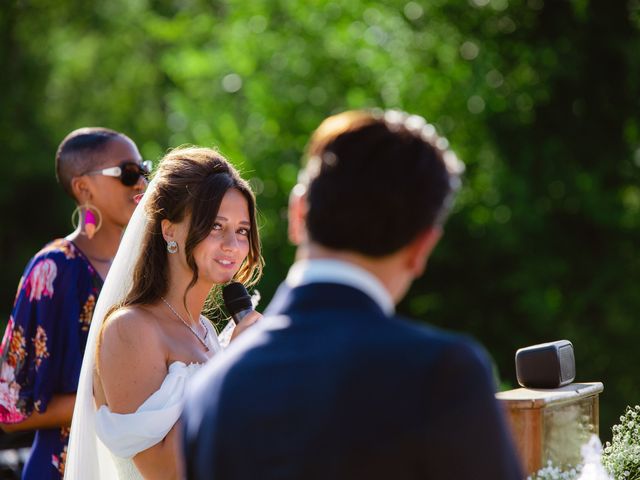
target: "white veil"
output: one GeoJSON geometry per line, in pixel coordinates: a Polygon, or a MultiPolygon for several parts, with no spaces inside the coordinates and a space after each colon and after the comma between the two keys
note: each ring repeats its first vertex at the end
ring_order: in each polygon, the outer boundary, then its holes
{"type": "Polygon", "coordinates": [[[152,181],[138,205],[127,227],[112,265],[106,278],[93,313],[93,317],[89,332],[80,375],[65,466],[65,480],[112,480],[118,477],[111,454],[97,437],[95,427],[95,406],[93,396],[93,375],[97,341],[105,315],[111,306],[123,300],[132,285],[133,270],[141,251],[141,243],[147,224],[145,205],[150,194],[155,188],[155,181],[152,181]]]}

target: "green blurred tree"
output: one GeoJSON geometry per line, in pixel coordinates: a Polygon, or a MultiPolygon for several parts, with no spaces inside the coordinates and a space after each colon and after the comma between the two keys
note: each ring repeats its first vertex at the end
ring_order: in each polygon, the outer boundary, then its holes
{"type": "Polygon", "coordinates": [[[576,347],[578,380],[603,380],[606,388],[602,401],[602,437],[609,437],[608,429],[626,403],[638,403],[639,388],[635,380],[635,340],[640,337],[640,301],[635,293],[640,277],[635,251],[640,227],[640,127],[638,120],[640,2],[592,0],[504,0],[434,1],[214,0],[114,0],[106,2],[67,0],[4,0],[0,15],[0,137],[4,149],[0,207],[4,213],[0,238],[0,313],[7,318],[20,272],[31,255],[49,239],[68,233],[71,204],[54,182],[53,157],[57,144],[70,130],[84,125],[102,125],[129,133],[145,157],[158,160],[167,149],[185,143],[216,146],[240,168],[258,193],[266,269],[260,288],[266,304],[292,261],[293,249],[286,241],[286,203],[308,135],[326,115],[349,108],[398,108],[424,115],[447,137],[467,166],[466,179],[444,237],[424,278],[418,281],[399,309],[431,323],[473,334],[492,352],[506,385],[514,385],[513,354],[518,347],[560,338],[572,339],[576,347]]]}

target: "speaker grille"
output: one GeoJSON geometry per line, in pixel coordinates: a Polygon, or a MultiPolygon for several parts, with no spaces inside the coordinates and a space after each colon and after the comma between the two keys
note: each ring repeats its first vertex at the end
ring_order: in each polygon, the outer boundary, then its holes
{"type": "Polygon", "coordinates": [[[560,365],[560,374],[561,382],[564,383],[568,381],[571,382],[575,377],[575,363],[573,347],[570,345],[563,345],[558,348],[558,353],[560,365]]]}

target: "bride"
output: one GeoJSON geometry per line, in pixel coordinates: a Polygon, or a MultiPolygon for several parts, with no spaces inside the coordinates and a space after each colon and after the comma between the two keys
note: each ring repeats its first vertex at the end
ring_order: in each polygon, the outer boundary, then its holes
{"type": "MultiPolygon", "coordinates": [[[[179,478],[176,420],[180,417],[185,384],[196,369],[221,349],[212,326],[200,313],[213,286],[228,283],[232,278],[251,286],[259,278],[263,264],[256,223],[255,200],[249,186],[219,153],[207,148],[184,148],[174,150],[165,156],[127,229],[95,310],[83,363],[71,430],[65,476],[66,480],[104,479],[179,478]]],[[[234,336],[254,322],[260,314],[254,313],[242,320],[234,332],[234,336]]]]}

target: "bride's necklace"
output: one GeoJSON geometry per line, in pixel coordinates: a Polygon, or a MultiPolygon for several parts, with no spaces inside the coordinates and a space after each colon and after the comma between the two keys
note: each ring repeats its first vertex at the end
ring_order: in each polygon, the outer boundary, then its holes
{"type": "Polygon", "coordinates": [[[200,342],[204,347],[207,352],[209,351],[209,347],[206,341],[208,334],[208,330],[203,321],[200,317],[200,323],[205,331],[204,337],[201,337],[191,325],[183,319],[183,318],[172,306],[163,296],[159,296],[162,300],[175,315],[193,334],[200,342]]]}

